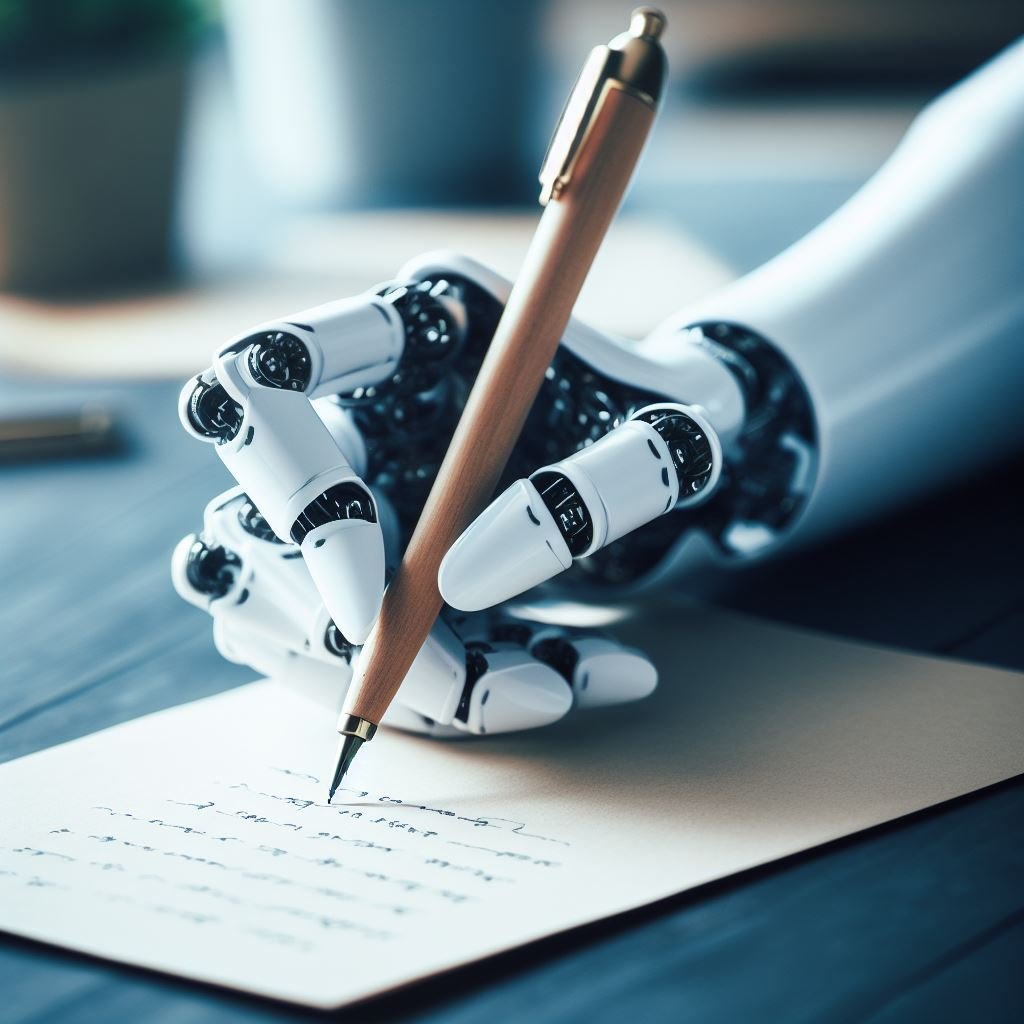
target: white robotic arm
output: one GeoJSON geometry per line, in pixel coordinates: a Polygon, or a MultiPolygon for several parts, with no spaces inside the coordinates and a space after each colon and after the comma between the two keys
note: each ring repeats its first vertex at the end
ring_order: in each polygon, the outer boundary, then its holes
{"type": "Polygon", "coordinates": [[[853,525],[948,482],[1007,458],[1024,440],[1024,45],[1021,41],[932,103],[919,115],[890,159],[856,196],[796,245],[728,288],[674,317],[664,332],[695,323],[714,336],[715,324],[738,324],[769,340],[791,363],[809,395],[816,428],[817,466],[812,492],[794,526],[793,539],[805,543],[853,525]]]}

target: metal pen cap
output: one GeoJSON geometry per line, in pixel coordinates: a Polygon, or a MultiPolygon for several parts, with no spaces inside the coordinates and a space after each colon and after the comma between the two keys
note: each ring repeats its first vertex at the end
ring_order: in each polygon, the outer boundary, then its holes
{"type": "Polygon", "coordinates": [[[546,153],[539,176],[541,186],[540,203],[545,206],[552,199],[556,199],[571,181],[574,166],[584,140],[608,89],[618,89],[628,93],[655,110],[659,104],[667,75],[667,60],[659,40],[667,23],[664,14],[654,8],[642,7],[633,11],[629,29],[609,42],[592,50],[567,101],[546,153]]]}

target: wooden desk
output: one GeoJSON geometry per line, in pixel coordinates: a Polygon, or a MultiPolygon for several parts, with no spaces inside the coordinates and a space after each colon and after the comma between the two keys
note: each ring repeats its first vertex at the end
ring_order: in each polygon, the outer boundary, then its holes
{"type": "MultiPolygon", "coordinates": [[[[552,940],[340,1015],[347,1020],[513,1021],[554,1022],[810,1020],[1020,1020],[1024,1014],[1024,779],[695,892],[620,922],[552,940]]],[[[199,526],[204,502],[230,481],[217,460],[183,435],[175,415],[176,385],[30,385],[7,380],[0,396],[100,397],[122,413],[129,448],[117,459],[0,468],[0,571],[5,586],[0,641],[0,759],[11,758],[151,711],[249,681],[252,672],[221,660],[213,648],[207,618],[175,597],[166,566],[176,539],[199,526]]],[[[1024,669],[1024,531],[1007,481],[1021,478],[1020,465],[972,489],[963,490],[784,566],[765,567],[719,599],[734,606],[923,650],[947,651],[1024,669]]],[[[139,1020],[195,1024],[306,1019],[312,1014],[0,936],[0,1020],[27,1024],[139,1020]]]]}

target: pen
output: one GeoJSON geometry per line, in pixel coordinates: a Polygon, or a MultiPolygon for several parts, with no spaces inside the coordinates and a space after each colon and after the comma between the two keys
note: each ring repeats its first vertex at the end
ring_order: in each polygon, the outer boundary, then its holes
{"type": "Polygon", "coordinates": [[[587,273],[626,190],[655,117],[667,69],[665,55],[658,41],[665,27],[665,16],[655,9],[640,8],[633,12],[629,30],[591,52],[565,107],[542,166],[540,203],[545,207],[520,272],[403,559],[386,593],[379,616],[363,650],[338,723],[340,738],[329,794],[330,801],[362,744],[371,739],[444,604],[437,585],[438,567],[449,548],[491,497],[564,332],[587,273]]]}
{"type": "Polygon", "coordinates": [[[37,415],[13,415],[0,418],[0,463],[7,463],[112,453],[118,449],[118,438],[113,416],[105,409],[95,406],[84,406],[78,410],[37,415]]]}

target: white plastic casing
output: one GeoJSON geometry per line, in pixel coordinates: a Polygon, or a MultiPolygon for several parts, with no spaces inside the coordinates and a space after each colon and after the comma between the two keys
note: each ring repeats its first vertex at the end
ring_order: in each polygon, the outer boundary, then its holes
{"type": "Polygon", "coordinates": [[[404,348],[405,330],[400,315],[392,304],[373,294],[365,294],[329,302],[295,314],[289,319],[267,321],[250,328],[221,346],[217,358],[222,359],[248,346],[249,340],[266,334],[285,333],[298,338],[308,351],[310,362],[310,381],[303,393],[310,399],[351,391],[358,387],[375,384],[391,376],[398,367],[404,348]]]}
{"type": "Polygon", "coordinates": [[[306,396],[313,398],[347,392],[377,383],[390,377],[398,367],[404,348],[405,331],[403,322],[394,306],[377,296],[361,295],[324,304],[296,315],[290,322],[275,321],[246,334],[278,330],[293,334],[305,343],[312,360],[312,378],[306,396]]]}
{"type": "MultiPolygon", "coordinates": [[[[593,531],[589,546],[577,557],[585,557],[667,512],[680,502],[679,482],[666,441],[651,424],[632,418],[589,446],[558,463],[540,469],[531,479],[517,481],[497,498],[458,538],[440,564],[438,579],[440,593],[451,606],[467,612],[494,606],[552,578],[570,566],[573,557],[533,480],[547,470],[564,476],[572,483],[589,512],[593,531]]],[[[713,493],[721,471],[722,453],[719,441],[711,425],[694,408],[665,403],[656,408],[679,410],[702,426],[712,451],[712,473],[704,489],[683,502],[693,505],[713,493]]]]}
{"type": "Polygon", "coordinates": [[[602,707],[644,699],[656,689],[658,681],[658,670],[643,652],[602,636],[571,634],[558,625],[540,628],[530,639],[528,649],[536,656],[541,646],[548,640],[564,640],[576,651],[576,657],[568,683],[572,690],[574,706],[578,708],[602,707]]]}
{"type": "Polygon", "coordinates": [[[389,707],[382,718],[382,724],[389,727],[441,739],[460,739],[465,740],[472,737],[465,729],[460,729],[425,718],[403,705],[397,698],[389,707]]]}
{"type": "Polygon", "coordinates": [[[440,593],[447,603],[464,611],[474,611],[489,607],[501,600],[530,588],[558,574],[572,564],[572,555],[532,481],[518,480],[499,496],[456,541],[443,560],[439,569],[438,582],[440,593]]]}
{"type": "MultiPolygon", "coordinates": [[[[809,391],[817,423],[820,462],[812,495],[792,534],[793,541],[811,541],[877,515],[945,483],[973,474],[1020,449],[1024,440],[1024,185],[1024,43],[1018,43],[924,109],[886,165],[844,207],[786,252],[719,293],[672,318],[666,332],[691,324],[726,322],[755,331],[781,350],[791,361],[809,391]]],[[[703,559],[691,544],[678,553],[677,568],[694,569],[703,559]]]]}
{"type": "MultiPolygon", "coordinates": [[[[325,635],[332,619],[295,545],[272,542],[247,531],[238,518],[246,497],[237,486],[211,500],[205,511],[202,541],[209,547],[224,547],[237,560],[230,586],[222,596],[212,597],[194,591],[187,574],[188,554],[198,537],[190,534],[179,543],[172,558],[171,573],[175,588],[183,598],[213,616],[215,644],[226,659],[249,666],[336,713],[341,707],[361,655],[354,651],[352,664],[325,646],[325,635]]],[[[461,639],[440,619],[419,653],[384,720],[385,724],[439,737],[463,737],[482,731],[498,733],[545,725],[565,715],[573,701],[568,683],[547,666],[539,663],[521,647],[502,643],[487,653],[488,668],[478,680],[468,702],[468,721],[455,720],[466,681],[466,639],[461,639]]],[[[620,676],[649,676],[654,670],[642,657],[638,666],[630,664],[628,650],[602,640],[595,648],[586,637],[574,642],[581,655],[579,664],[595,681],[615,675],[624,699],[633,699],[631,683],[620,676]]]]}
{"type": "Polygon", "coordinates": [[[485,654],[488,664],[488,672],[476,685],[471,694],[465,726],[457,720],[451,724],[479,734],[516,731],[550,724],[562,718],[572,707],[572,692],[564,679],[548,666],[534,660],[521,648],[514,645],[497,644],[485,654]]]}
{"type": "Polygon", "coordinates": [[[297,654],[271,644],[259,635],[241,626],[236,620],[223,616],[214,620],[214,639],[220,653],[229,660],[251,666],[267,677],[334,713],[340,712],[352,677],[352,668],[342,659],[334,658],[332,664],[297,654]]]}
{"type": "Polygon", "coordinates": [[[573,673],[572,686],[576,704],[581,708],[605,706],[643,699],[651,694],[657,686],[658,677],[657,670],[650,660],[641,652],[597,636],[573,639],[573,645],[579,654],[573,673]]]}
{"type": "Polygon", "coordinates": [[[300,547],[307,568],[334,621],[347,640],[354,644],[362,644],[369,634],[379,609],[384,586],[385,559],[383,537],[378,523],[357,519],[332,521],[316,528],[306,535],[300,547]]]}

